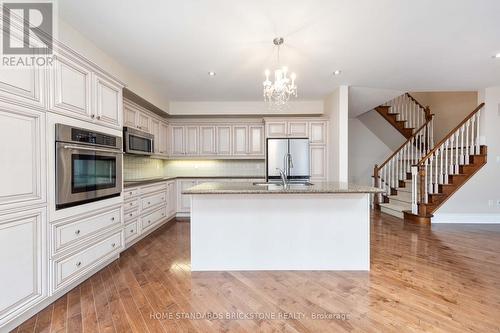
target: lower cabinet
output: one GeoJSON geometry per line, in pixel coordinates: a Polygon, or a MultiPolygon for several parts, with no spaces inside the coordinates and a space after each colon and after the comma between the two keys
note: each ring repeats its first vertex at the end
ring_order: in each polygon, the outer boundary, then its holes
{"type": "Polygon", "coordinates": [[[177,193],[177,212],[180,213],[190,213],[191,204],[191,200],[189,195],[186,195],[182,194],[183,191],[191,187],[195,186],[198,182],[197,180],[178,180],[177,193]]]}
{"type": "Polygon", "coordinates": [[[47,295],[47,284],[46,229],[46,208],[39,208],[0,216],[0,284],[1,288],[0,305],[0,327],[43,300],[47,295]]]}
{"type": "Polygon", "coordinates": [[[325,181],[327,178],[327,167],[328,163],[327,158],[327,149],[326,145],[310,145],[310,167],[311,181],[325,181]]]}

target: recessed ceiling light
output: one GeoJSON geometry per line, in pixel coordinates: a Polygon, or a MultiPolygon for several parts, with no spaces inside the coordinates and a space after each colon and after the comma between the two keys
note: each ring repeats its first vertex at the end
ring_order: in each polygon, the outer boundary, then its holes
{"type": "Polygon", "coordinates": [[[208,75],[212,77],[216,76],[216,72],[212,71],[210,71],[209,70],[208,75]]]}
{"type": "Polygon", "coordinates": [[[343,72],[340,70],[335,70],[333,73],[334,76],[337,76],[341,74],[343,72]]]}

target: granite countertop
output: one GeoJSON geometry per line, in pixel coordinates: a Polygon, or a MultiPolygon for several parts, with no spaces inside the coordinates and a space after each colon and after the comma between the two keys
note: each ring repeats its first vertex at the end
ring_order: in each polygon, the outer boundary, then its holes
{"type": "Polygon", "coordinates": [[[315,193],[379,193],[384,191],[374,187],[359,185],[349,183],[329,182],[314,182],[313,185],[308,186],[298,185],[291,185],[287,188],[283,188],[283,186],[273,184],[270,186],[255,185],[251,182],[224,183],[220,182],[206,182],[187,189],[182,192],[184,194],[269,194],[284,193],[288,194],[315,193]]]}
{"type": "Polygon", "coordinates": [[[166,181],[178,179],[243,179],[241,180],[248,179],[263,179],[266,177],[252,176],[188,176],[177,176],[175,177],[167,177],[155,178],[141,179],[129,181],[124,181],[124,188],[140,186],[166,181]]]}

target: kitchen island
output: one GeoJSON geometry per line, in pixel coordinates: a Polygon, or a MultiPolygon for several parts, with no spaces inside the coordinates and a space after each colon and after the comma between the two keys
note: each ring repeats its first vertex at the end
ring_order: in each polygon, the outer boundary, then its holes
{"type": "Polygon", "coordinates": [[[324,182],[311,185],[291,185],[286,188],[280,185],[257,185],[248,182],[234,183],[209,182],[195,186],[182,192],[191,195],[191,271],[277,270],[370,270],[370,193],[381,192],[377,188],[344,183],[324,182]]]}

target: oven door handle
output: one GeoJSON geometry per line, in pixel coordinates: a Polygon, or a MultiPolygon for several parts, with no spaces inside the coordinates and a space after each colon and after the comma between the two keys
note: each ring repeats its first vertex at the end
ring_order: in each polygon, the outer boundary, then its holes
{"type": "Polygon", "coordinates": [[[117,154],[123,154],[123,152],[116,150],[100,148],[94,148],[81,146],[75,145],[64,145],[63,148],[66,149],[71,149],[84,150],[98,152],[103,152],[117,154]]]}

